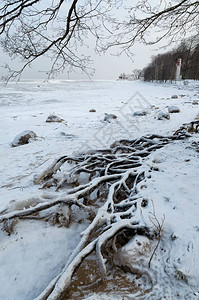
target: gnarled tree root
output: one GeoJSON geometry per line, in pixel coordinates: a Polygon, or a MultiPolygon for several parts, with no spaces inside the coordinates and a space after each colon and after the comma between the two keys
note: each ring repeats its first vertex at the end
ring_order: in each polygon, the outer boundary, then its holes
{"type": "Polygon", "coordinates": [[[198,123],[191,122],[189,125],[184,126],[178,130],[171,136],[149,135],[133,140],[121,140],[113,144],[109,149],[92,151],[75,157],[64,156],[55,161],[51,166],[35,179],[35,184],[43,184],[44,188],[50,186],[56,192],[59,188],[59,196],[54,199],[23,210],[5,212],[0,215],[0,222],[5,222],[14,219],[20,219],[59,205],[65,205],[71,207],[75,204],[82,209],[92,213],[92,220],[86,230],[82,232],[80,242],[69,259],[61,273],[54,279],[50,282],[48,286],[35,300],[42,300],[46,299],[51,300],[59,299],[70,284],[74,273],[85,257],[95,250],[96,256],[102,278],[106,277],[106,262],[103,251],[108,243],[112,245],[113,250],[117,249],[116,241],[119,234],[126,229],[130,230],[133,236],[137,231],[141,231],[151,239],[155,237],[153,230],[150,225],[146,223],[142,216],[142,209],[148,206],[148,201],[142,197],[142,189],[146,184],[147,178],[150,178],[150,170],[144,163],[146,158],[153,152],[174,141],[188,138],[190,135],[189,128],[194,128],[198,129],[198,123]],[[81,176],[83,176],[85,182],[81,182],[81,176]],[[91,197],[93,192],[95,192],[95,198],[91,197]]]}

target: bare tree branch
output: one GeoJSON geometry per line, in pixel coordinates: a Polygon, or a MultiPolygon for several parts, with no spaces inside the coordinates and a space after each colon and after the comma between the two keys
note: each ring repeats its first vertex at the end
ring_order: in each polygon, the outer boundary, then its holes
{"type": "Polygon", "coordinates": [[[154,44],[167,37],[171,41],[185,35],[190,32],[198,32],[199,10],[199,2],[187,0],[170,2],[171,1],[160,1],[156,0],[154,6],[147,0],[141,0],[132,5],[131,1],[119,0],[110,1],[106,0],[87,0],[84,4],[78,0],[69,1],[59,0],[49,1],[46,5],[45,1],[33,0],[4,0],[0,5],[0,32],[1,38],[0,43],[5,52],[13,58],[17,57],[22,60],[23,64],[22,68],[14,71],[8,67],[8,80],[18,76],[29,66],[36,60],[45,56],[51,57],[52,61],[51,67],[47,72],[49,76],[53,76],[67,68],[79,68],[84,71],[92,73],[92,69],[88,68],[90,59],[89,55],[85,56],[81,54],[80,48],[88,44],[88,36],[95,40],[96,52],[105,51],[111,47],[116,46],[120,46],[124,52],[131,55],[132,47],[137,40],[149,44],[154,44]],[[117,8],[119,8],[120,14],[118,14],[117,8]]]}

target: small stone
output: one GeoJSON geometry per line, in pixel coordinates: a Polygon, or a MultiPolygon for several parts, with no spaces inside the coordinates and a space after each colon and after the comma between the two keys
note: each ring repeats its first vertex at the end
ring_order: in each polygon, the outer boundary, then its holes
{"type": "Polygon", "coordinates": [[[143,116],[147,115],[147,112],[145,110],[142,110],[134,112],[134,114],[132,115],[137,116],[143,116]]]}
{"type": "Polygon", "coordinates": [[[60,123],[64,121],[65,120],[53,114],[50,114],[46,120],[46,122],[51,123],[52,122],[56,122],[60,123]]]}
{"type": "Polygon", "coordinates": [[[114,114],[111,114],[105,113],[104,121],[106,121],[110,123],[110,121],[117,118],[118,117],[114,114]]]}
{"type": "Polygon", "coordinates": [[[180,108],[176,106],[170,106],[168,109],[169,113],[179,113],[180,112],[180,108]]]}
{"type": "Polygon", "coordinates": [[[90,109],[89,112],[96,112],[96,110],[94,109],[90,109]]]}
{"type": "Polygon", "coordinates": [[[172,94],[171,99],[177,99],[178,97],[178,95],[173,95],[172,94]]]}
{"type": "Polygon", "coordinates": [[[177,239],[177,235],[176,237],[175,233],[172,233],[170,237],[172,241],[173,241],[177,239]]]}
{"type": "Polygon", "coordinates": [[[158,121],[159,120],[168,119],[169,121],[170,117],[169,113],[159,112],[157,116],[158,121]]]}
{"type": "Polygon", "coordinates": [[[16,136],[11,144],[12,147],[19,147],[17,146],[28,144],[31,140],[35,140],[37,136],[35,133],[35,132],[29,130],[25,130],[27,131],[24,131],[16,136]]]}
{"type": "Polygon", "coordinates": [[[141,203],[142,208],[143,207],[147,207],[148,205],[148,200],[147,199],[143,199],[141,203]]]}
{"type": "Polygon", "coordinates": [[[159,171],[159,167],[155,165],[153,166],[153,170],[158,172],[159,171]]]}
{"type": "MultiPolygon", "coordinates": [[[[139,270],[146,271],[151,253],[152,250],[154,246],[152,240],[143,235],[134,235],[134,237],[129,240],[125,245],[121,247],[114,253],[113,260],[116,265],[119,266],[125,267],[140,278],[142,276],[139,271],[139,270]]],[[[120,244],[120,240],[118,239],[118,240],[120,244]]]]}
{"type": "Polygon", "coordinates": [[[192,103],[192,105],[199,105],[199,101],[198,100],[194,100],[192,103]]]}

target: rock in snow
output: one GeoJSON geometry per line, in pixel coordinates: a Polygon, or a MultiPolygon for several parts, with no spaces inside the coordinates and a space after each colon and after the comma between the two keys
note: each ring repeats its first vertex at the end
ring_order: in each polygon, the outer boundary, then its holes
{"type": "Polygon", "coordinates": [[[195,100],[191,103],[194,105],[199,105],[199,101],[197,100],[195,100]]]}
{"type": "Polygon", "coordinates": [[[170,106],[168,109],[169,113],[179,113],[180,112],[180,108],[176,106],[170,106]]]}
{"type": "Polygon", "coordinates": [[[52,123],[50,122],[56,122],[60,123],[64,121],[65,120],[53,114],[50,114],[46,120],[46,122],[52,123]]]}
{"type": "Polygon", "coordinates": [[[131,272],[136,274],[140,274],[141,269],[143,273],[145,273],[147,269],[149,259],[151,255],[151,251],[152,245],[153,242],[149,240],[146,236],[136,235],[127,243],[127,244],[117,251],[114,257],[114,261],[117,266],[127,267],[131,272]]]}
{"type": "Polygon", "coordinates": [[[178,97],[178,95],[175,95],[171,96],[171,99],[177,99],[178,97]]]}
{"type": "Polygon", "coordinates": [[[132,115],[137,116],[143,116],[147,115],[147,112],[145,110],[142,110],[134,112],[134,114],[132,115]]]}
{"type": "Polygon", "coordinates": [[[25,130],[27,131],[24,131],[16,136],[11,144],[12,147],[16,147],[21,145],[28,144],[31,140],[35,140],[37,136],[35,133],[35,132],[29,130],[25,130]]]}
{"type": "Polygon", "coordinates": [[[169,113],[159,112],[157,116],[158,121],[159,120],[168,119],[169,121],[170,117],[169,113]]]}
{"type": "Polygon", "coordinates": [[[90,109],[89,112],[96,112],[96,110],[94,109],[90,109]]]}
{"type": "Polygon", "coordinates": [[[105,113],[104,121],[110,122],[112,119],[116,119],[118,117],[114,114],[111,114],[105,113]]]}

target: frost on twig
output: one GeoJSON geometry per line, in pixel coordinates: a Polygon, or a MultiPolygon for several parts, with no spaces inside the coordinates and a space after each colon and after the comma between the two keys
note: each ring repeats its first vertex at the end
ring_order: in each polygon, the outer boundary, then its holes
{"type": "Polygon", "coordinates": [[[55,197],[24,209],[4,212],[0,215],[0,220],[4,225],[4,229],[11,233],[9,228],[13,229],[14,224],[11,220],[37,217],[38,219],[49,218],[54,220],[64,226],[70,226],[67,221],[70,216],[70,210],[77,206],[81,209],[86,212],[88,220],[88,226],[81,234],[81,240],[69,258],[60,274],[50,282],[46,288],[35,300],[42,300],[46,299],[51,300],[60,299],[66,289],[70,286],[74,272],[80,266],[83,261],[90,253],[94,253],[95,255],[102,279],[105,280],[106,276],[107,264],[109,257],[108,253],[115,252],[123,246],[133,237],[137,235],[157,240],[157,245],[151,255],[148,267],[150,267],[151,261],[160,242],[162,228],[163,224],[157,220],[155,213],[151,214],[151,219],[152,223],[145,220],[142,213],[149,205],[149,201],[142,196],[142,189],[146,187],[152,171],[145,161],[150,154],[158,149],[175,140],[184,139],[188,137],[187,130],[183,127],[178,130],[175,134],[170,136],[152,135],[145,136],[132,140],[121,140],[115,143],[108,149],[97,151],[92,151],[73,157],[64,156],[55,161],[51,166],[35,179],[35,184],[40,184],[44,188],[49,188],[55,193],[55,197]],[[48,214],[49,210],[55,214],[48,214]],[[69,210],[63,210],[64,206],[69,210]]]}

